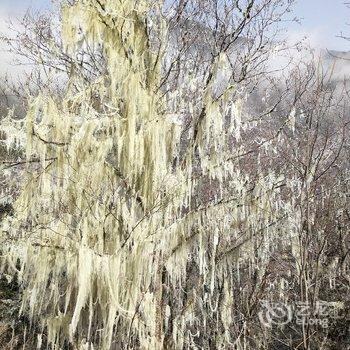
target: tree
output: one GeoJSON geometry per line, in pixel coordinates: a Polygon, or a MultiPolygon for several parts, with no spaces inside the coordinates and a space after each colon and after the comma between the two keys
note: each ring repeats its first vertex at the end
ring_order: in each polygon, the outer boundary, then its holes
{"type": "MultiPolygon", "coordinates": [[[[25,158],[6,163],[6,167],[25,165],[23,187],[14,204],[14,212],[2,222],[3,260],[7,275],[17,276],[23,288],[21,312],[40,325],[39,340],[59,349],[68,346],[105,349],[136,348],[152,349],[173,348],[268,348],[272,341],[256,322],[259,302],[269,291],[268,284],[272,280],[271,266],[282,247],[296,259],[289,240],[299,217],[294,203],[299,197],[294,195],[288,166],[278,167],[285,158],[280,136],[292,134],[294,113],[303,100],[309,81],[299,88],[304,82],[298,78],[295,86],[280,86],[269,73],[269,59],[277,47],[277,24],[290,8],[291,1],[272,0],[222,1],[124,1],[80,0],[65,3],[62,8],[62,28],[54,36],[42,20],[16,38],[25,45],[10,44],[32,59],[46,75],[44,89],[31,99],[25,120],[14,120],[10,115],[2,121],[2,130],[7,131],[6,143],[10,148],[15,143],[24,148],[25,158]],[[254,110],[249,109],[249,100],[258,89],[277,92],[254,110]],[[58,70],[67,84],[63,89],[52,89],[51,78],[58,70]],[[277,161],[273,155],[281,153],[277,161]]],[[[305,155],[292,152],[290,156],[295,161],[305,155]]],[[[325,170],[329,164],[325,161],[320,168],[325,170]]],[[[313,161],[314,153],[306,152],[313,161]]],[[[305,250],[310,245],[299,244],[305,250]]]]}

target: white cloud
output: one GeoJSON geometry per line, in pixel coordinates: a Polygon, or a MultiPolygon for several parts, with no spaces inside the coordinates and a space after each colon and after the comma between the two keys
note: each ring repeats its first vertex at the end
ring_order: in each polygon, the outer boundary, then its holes
{"type": "MultiPolygon", "coordinates": [[[[10,38],[14,37],[14,30],[20,30],[20,25],[19,21],[23,13],[19,8],[10,9],[8,5],[4,4],[0,4],[0,36],[10,38]]],[[[0,40],[0,75],[1,77],[8,73],[9,75],[13,76],[17,76],[22,74],[27,70],[25,66],[19,66],[17,63],[16,56],[12,53],[9,52],[9,48],[5,41],[0,40]]]]}
{"type": "Polygon", "coordinates": [[[329,42],[325,27],[315,27],[311,29],[304,28],[300,27],[299,29],[290,29],[287,34],[287,39],[290,43],[294,44],[301,41],[306,45],[315,49],[327,48],[329,42]]]}

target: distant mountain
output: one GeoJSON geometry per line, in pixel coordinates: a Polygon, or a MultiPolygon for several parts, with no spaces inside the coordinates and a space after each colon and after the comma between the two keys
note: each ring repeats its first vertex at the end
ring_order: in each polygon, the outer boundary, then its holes
{"type": "Polygon", "coordinates": [[[330,50],[326,50],[327,56],[328,54],[329,59],[342,60],[348,60],[350,63],[350,51],[342,51],[330,50]]]}
{"type": "Polygon", "coordinates": [[[325,65],[325,68],[329,69],[333,69],[333,73],[334,79],[339,80],[350,80],[350,52],[348,51],[325,50],[323,50],[321,54],[322,60],[325,65]]]}

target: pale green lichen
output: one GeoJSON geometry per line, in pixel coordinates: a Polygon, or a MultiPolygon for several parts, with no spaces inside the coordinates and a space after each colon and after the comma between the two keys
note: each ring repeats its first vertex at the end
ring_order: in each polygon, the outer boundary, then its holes
{"type": "MultiPolygon", "coordinates": [[[[175,286],[185,282],[188,257],[193,250],[204,283],[209,285],[209,300],[231,256],[218,251],[219,241],[229,243],[242,238],[238,222],[246,221],[246,227],[258,230],[282,214],[280,208],[273,207],[271,185],[279,181],[274,175],[259,178],[255,186],[254,199],[239,206],[236,201],[191,210],[193,198],[200,183],[193,173],[194,151],[190,146],[185,156],[188,161],[186,166],[172,167],[173,156],[178,152],[180,127],[163,113],[167,103],[158,89],[162,61],[166,48],[161,46],[158,56],[147,44],[149,39],[145,19],[154,4],[148,1],[101,1],[103,8],[93,0],[82,0],[63,8],[63,41],[68,53],[73,54],[81,45],[102,43],[106,58],[108,74],[88,86],[73,74],[63,100],[58,102],[42,94],[33,100],[25,121],[25,132],[14,133],[6,142],[24,145],[27,159],[39,158],[39,165],[30,171],[15,205],[16,215],[3,223],[4,234],[16,237],[16,245],[8,244],[6,262],[13,272],[17,272],[24,286],[22,312],[39,321],[47,330],[48,342],[58,350],[67,339],[81,348],[110,349],[116,327],[126,334],[126,342],[136,335],[142,349],[162,349],[163,336],[159,333],[162,283],[161,272],[165,267],[175,286]],[[92,108],[91,95],[99,94],[103,112],[92,108]],[[213,247],[210,260],[206,252],[209,244],[213,247]],[[15,267],[18,257],[22,263],[19,270],[15,267]],[[187,206],[189,213],[183,211],[187,206]]],[[[250,188],[246,186],[248,179],[232,161],[227,161],[232,152],[227,145],[231,133],[240,141],[242,102],[231,102],[229,92],[217,100],[213,95],[215,80],[208,85],[204,98],[205,120],[200,124],[195,146],[199,154],[201,172],[212,181],[218,181],[222,197],[228,187],[240,198],[250,198],[250,188]],[[228,134],[224,125],[227,111],[232,111],[228,134]]],[[[182,315],[173,320],[173,340],[178,348],[182,348],[186,325],[195,323],[193,307],[189,305],[182,315]]],[[[221,346],[233,341],[229,339],[230,315],[227,309],[221,313],[225,330],[221,346]]],[[[214,76],[227,66],[226,56],[220,55],[215,63],[214,76]]],[[[244,259],[254,255],[254,243],[247,242],[241,255],[244,259]]],[[[233,297],[229,282],[224,283],[224,299],[228,306],[233,297]]],[[[11,116],[2,123],[2,130],[11,134],[12,128],[20,122],[10,122],[11,116]]],[[[161,23],[161,36],[166,36],[166,23],[161,23]]],[[[270,242],[266,237],[264,243],[268,251],[270,242]]],[[[167,306],[167,319],[172,310],[167,306]]],[[[265,271],[262,264],[260,276],[265,271]]]]}

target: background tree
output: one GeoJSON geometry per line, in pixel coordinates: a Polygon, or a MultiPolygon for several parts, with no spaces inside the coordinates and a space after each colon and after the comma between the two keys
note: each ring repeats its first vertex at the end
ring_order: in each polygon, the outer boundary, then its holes
{"type": "Polygon", "coordinates": [[[24,18],[24,28],[10,44],[17,54],[27,56],[36,66],[37,88],[31,89],[27,115],[23,120],[9,114],[0,125],[6,135],[5,144],[11,149],[15,144],[22,155],[3,164],[6,171],[24,167],[21,190],[14,204],[14,212],[2,222],[3,270],[9,277],[16,276],[22,288],[21,311],[37,326],[38,346],[114,349],[127,348],[157,349],[276,348],[317,348],[321,344],[333,345],[331,335],[316,327],[265,329],[258,321],[261,300],[281,297],[288,302],[318,300],[321,288],[331,291],[333,283],[341,283],[341,298],[348,292],[348,220],[345,196],[332,187],[332,176],[336,176],[340,187],[347,189],[347,100],[313,64],[297,67],[282,84],[280,75],[274,76],[269,61],[274,52],[287,49],[278,42],[278,22],[289,10],[292,2],[279,0],[215,1],[110,1],[87,0],[64,3],[59,19],[62,26],[52,27],[45,17],[24,18]],[[341,248],[336,254],[329,251],[336,240],[340,237],[341,248]],[[332,276],[330,287],[325,287],[328,274],[332,276]],[[323,262],[329,269],[320,271],[323,262]]]}

